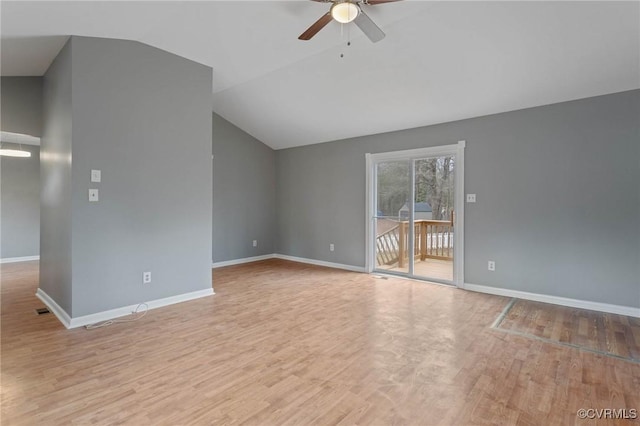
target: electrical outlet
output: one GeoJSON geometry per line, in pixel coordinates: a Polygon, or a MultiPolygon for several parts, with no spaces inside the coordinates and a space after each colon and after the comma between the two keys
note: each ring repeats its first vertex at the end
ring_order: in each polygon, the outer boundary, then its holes
{"type": "Polygon", "coordinates": [[[491,271],[495,271],[496,269],[495,261],[488,261],[488,270],[491,271]]]}
{"type": "Polygon", "coordinates": [[[97,183],[101,182],[101,170],[97,170],[93,169],[92,171],[91,169],[91,182],[97,183]]]}
{"type": "Polygon", "coordinates": [[[151,272],[149,271],[145,272],[143,272],[143,284],[147,284],[151,283],[151,272]]]}
{"type": "Polygon", "coordinates": [[[475,203],[476,201],[476,194],[466,194],[466,202],[469,203],[475,203]]]}
{"type": "Polygon", "coordinates": [[[331,243],[329,248],[332,253],[335,249],[335,247],[333,243],[331,243]]]}
{"type": "Polygon", "coordinates": [[[253,247],[257,247],[257,240],[253,240],[253,247]]]}

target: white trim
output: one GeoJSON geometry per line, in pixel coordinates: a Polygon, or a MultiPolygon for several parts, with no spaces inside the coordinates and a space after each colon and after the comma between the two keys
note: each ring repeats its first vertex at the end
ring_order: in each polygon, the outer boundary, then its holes
{"type": "Polygon", "coordinates": [[[457,288],[462,288],[464,284],[464,202],[465,198],[464,189],[464,152],[466,145],[466,140],[461,140],[454,144],[374,154],[365,153],[366,165],[366,217],[365,272],[372,273],[375,267],[374,232],[373,220],[376,215],[376,197],[374,192],[376,184],[376,174],[373,168],[381,161],[413,160],[428,157],[448,155],[455,155],[456,161],[455,173],[456,199],[454,204],[455,214],[455,222],[454,226],[455,231],[454,258],[454,279],[453,283],[457,288]]]}
{"type": "Polygon", "coordinates": [[[364,267],[359,267],[351,265],[342,264],[324,261],[306,258],[285,255],[279,254],[275,254],[274,258],[285,260],[302,263],[315,265],[338,269],[341,269],[356,272],[366,272],[364,267]]]}
{"type": "Polygon", "coordinates": [[[464,286],[464,243],[465,223],[464,219],[465,205],[464,180],[464,167],[465,169],[464,155],[466,144],[466,140],[462,140],[457,143],[455,162],[455,198],[454,207],[455,211],[454,224],[454,237],[455,241],[454,250],[454,276],[455,280],[454,284],[459,288],[464,286]]]}
{"type": "Polygon", "coordinates": [[[406,160],[417,159],[425,156],[432,157],[445,155],[456,154],[459,146],[465,147],[465,141],[460,141],[455,144],[434,146],[414,149],[370,154],[372,162],[402,160],[406,160]]]}
{"type": "Polygon", "coordinates": [[[71,320],[70,316],[66,312],[63,308],[62,308],[45,292],[42,289],[38,288],[35,295],[40,299],[59,320],[67,329],[70,328],[71,320]]]}
{"type": "Polygon", "coordinates": [[[415,204],[415,168],[416,158],[409,161],[410,168],[409,179],[410,183],[409,188],[409,198],[407,201],[409,213],[409,224],[411,224],[408,234],[408,275],[415,278],[415,204]]]}
{"type": "MultiPolygon", "coordinates": [[[[67,329],[75,328],[132,314],[138,306],[138,304],[123,307],[88,315],[72,318],[50,297],[43,291],[43,290],[38,289],[36,294],[58,318],[67,329]]],[[[215,294],[212,288],[201,290],[182,294],[165,298],[145,302],[149,310],[213,295],[215,294]]]]}
{"type": "Polygon", "coordinates": [[[0,131],[0,141],[3,143],[7,143],[28,145],[41,146],[41,138],[25,134],[4,131],[0,131]]]}
{"type": "Polygon", "coordinates": [[[375,264],[374,253],[370,246],[372,239],[372,234],[374,231],[374,217],[372,213],[377,211],[374,204],[375,200],[373,193],[375,187],[375,183],[372,178],[376,175],[372,171],[372,154],[366,152],[365,156],[366,168],[366,197],[365,220],[366,227],[365,238],[365,272],[370,273],[372,272],[375,264]]]}
{"type": "Polygon", "coordinates": [[[217,268],[241,264],[259,261],[264,260],[271,259],[276,257],[276,255],[272,253],[272,254],[243,258],[217,262],[212,263],[212,268],[217,268]]]}
{"type": "Polygon", "coordinates": [[[0,259],[0,264],[11,263],[40,260],[38,259],[41,259],[39,255],[35,256],[16,257],[10,258],[4,258],[0,259]]]}
{"type": "MultiPolygon", "coordinates": [[[[69,328],[75,328],[127,315],[132,314],[138,306],[137,304],[127,306],[97,313],[74,318],[71,319],[71,323],[69,328]]],[[[147,302],[145,302],[149,310],[209,296],[214,295],[213,287],[212,288],[196,291],[168,297],[147,302]]]]}
{"type": "Polygon", "coordinates": [[[610,313],[640,318],[640,308],[602,303],[561,297],[527,292],[515,290],[465,283],[463,289],[477,292],[528,300],[559,305],[570,307],[610,313]]]}

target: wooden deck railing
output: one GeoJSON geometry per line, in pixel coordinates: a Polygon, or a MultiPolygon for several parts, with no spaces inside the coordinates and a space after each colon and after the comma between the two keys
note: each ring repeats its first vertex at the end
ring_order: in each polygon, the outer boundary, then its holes
{"type": "MultiPolygon", "coordinates": [[[[454,241],[453,221],[431,220],[415,220],[414,225],[414,253],[416,259],[424,260],[428,258],[433,259],[449,260],[453,259],[453,247],[454,241]]],[[[399,267],[404,267],[408,259],[409,254],[408,233],[409,221],[401,221],[394,227],[376,237],[376,253],[378,264],[390,265],[397,262],[399,267]]]]}
{"type": "Polygon", "coordinates": [[[399,252],[398,248],[400,247],[399,236],[399,225],[396,226],[377,236],[376,241],[376,250],[377,264],[382,265],[389,265],[398,262],[399,256],[399,252]]]}

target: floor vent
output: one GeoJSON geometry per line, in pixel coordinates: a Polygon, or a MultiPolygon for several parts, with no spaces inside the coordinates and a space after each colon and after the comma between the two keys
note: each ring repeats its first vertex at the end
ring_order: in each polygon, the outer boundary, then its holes
{"type": "Polygon", "coordinates": [[[50,313],[49,309],[47,308],[39,308],[35,310],[37,315],[41,315],[50,313]]]}

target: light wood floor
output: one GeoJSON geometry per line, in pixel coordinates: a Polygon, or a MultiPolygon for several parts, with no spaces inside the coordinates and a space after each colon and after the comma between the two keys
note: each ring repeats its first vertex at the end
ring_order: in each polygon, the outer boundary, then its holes
{"type": "Polygon", "coordinates": [[[490,327],[509,301],[504,298],[395,278],[380,279],[369,275],[309,266],[276,259],[214,270],[215,296],[150,311],[141,321],[89,331],[83,329],[67,330],[51,315],[36,316],[33,309],[43,305],[33,296],[38,282],[37,263],[2,265],[1,337],[2,349],[2,425],[111,424],[159,425],[202,424],[308,425],[357,424],[385,425],[392,424],[433,425],[512,424],[526,425],[617,424],[613,421],[581,420],[575,416],[579,408],[640,408],[640,368],[638,364],[502,332],[490,327]]]}
{"type": "Polygon", "coordinates": [[[573,345],[594,351],[628,359],[640,363],[640,319],[619,315],[592,311],[523,300],[515,300],[498,327],[506,331],[520,333],[562,344],[573,345]]]}

